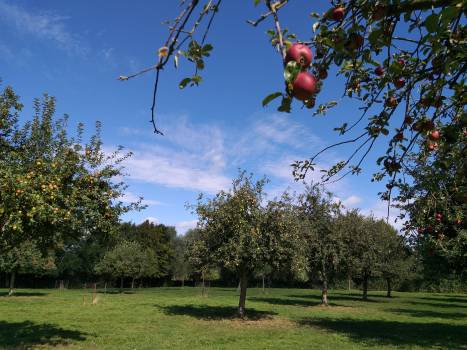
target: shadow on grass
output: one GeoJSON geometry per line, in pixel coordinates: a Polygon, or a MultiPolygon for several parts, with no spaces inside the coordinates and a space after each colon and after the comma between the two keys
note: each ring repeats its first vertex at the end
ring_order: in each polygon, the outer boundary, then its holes
{"type": "MultiPolygon", "coordinates": [[[[237,317],[237,309],[233,307],[202,305],[175,305],[163,306],[155,305],[168,315],[185,315],[204,320],[213,320],[232,319],[237,317]]],[[[248,320],[258,320],[270,318],[278,313],[267,311],[263,311],[252,309],[247,307],[246,312],[248,320]]]]}
{"type": "Polygon", "coordinates": [[[36,324],[30,321],[18,322],[13,323],[13,322],[0,321],[0,347],[3,349],[29,349],[38,345],[46,345],[50,346],[65,345],[72,341],[85,341],[85,334],[78,331],[62,329],[51,324],[36,324]]]}
{"type": "Polygon", "coordinates": [[[334,332],[342,333],[346,335],[356,342],[377,345],[413,346],[417,346],[425,349],[430,348],[453,349],[464,349],[467,342],[467,333],[464,325],[452,325],[440,323],[423,323],[403,322],[376,320],[334,319],[305,319],[299,322],[302,326],[311,326],[334,332]]]}
{"type": "MultiPolygon", "coordinates": [[[[330,302],[337,301],[346,301],[369,302],[379,302],[388,301],[392,298],[388,298],[384,297],[384,300],[377,300],[371,299],[376,296],[370,295],[369,294],[369,299],[365,300],[363,300],[361,294],[355,294],[355,293],[347,295],[329,293],[328,298],[330,302]]],[[[319,303],[321,300],[321,295],[313,294],[303,294],[301,295],[288,295],[288,297],[294,298],[298,298],[313,299],[318,301],[319,303]]],[[[377,296],[375,297],[379,297],[381,296],[377,296]]]]}
{"type": "MultiPolygon", "coordinates": [[[[99,294],[110,294],[115,295],[122,294],[134,294],[137,292],[131,291],[125,291],[121,292],[118,290],[110,290],[104,291],[100,290],[96,292],[99,294]]],[[[92,291],[87,291],[90,293],[92,293],[92,291]]]]}
{"type": "MultiPolygon", "coordinates": [[[[454,303],[467,303],[467,298],[457,297],[421,297],[417,299],[422,299],[424,300],[437,302],[454,303]]],[[[467,308],[467,305],[465,305],[466,306],[467,308]]]]}
{"type": "Polygon", "coordinates": [[[0,292],[0,297],[30,297],[45,296],[49,294],[50,293],[36,292],[15,292],[12,296],[8,296],[8,292],[0,292]]]}
{"type": "Polygon", "coordinates": [[[460,303],[452,303],[454,302],[446,303],[429,302],[419,301],[407,301],[407,303],[409,303],[413,305],[418,305],[427,306],[431,308],[466,308],[467,305],[460,303]]]}
{"type": "Polygon", "coordinates": [[[276,305],[291,306],[304,306],[304,307],[320,305],[321,303],[321,299],[318,300],[320,301],[314,301],[299,299],[273,298],[275,297],[250,297],[249,296],[248,301],[258,302],[262,302],[276,305]]]}
{"type": "Polygon", "coordinates": [[[429,310],[423,310],[401,309],[388,309],[387,311],[398,314],[402,314],[413,317],[439,318],[448,319],[467,319],[467,313],[455,312],[440,312],[429,310]]]}

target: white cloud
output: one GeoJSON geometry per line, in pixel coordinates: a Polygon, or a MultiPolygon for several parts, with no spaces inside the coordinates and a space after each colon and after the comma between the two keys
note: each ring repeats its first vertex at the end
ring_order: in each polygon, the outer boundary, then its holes
{"type": "MultiPolygon", "coordinates": [[[[124,195],[119,198],[119,200],[125,203],[132,203],[137,202],[140,198],[140,196],[134,194],[134,193],[128,191],[124,193],[124,195]]],[[[147,206],[156,205],[162,205],[163,203],[159,201],[155,200],[147,199],[143,199],[142,202],[143,205],[149,205],[147,206]]]]}
{"type": "Polygon", "coordinates": [[[197,224],[197,220],[192,220],[188,221],[182,221],[175,224],[175,226],[177,233],[183,235],[190,229],[196,228],[197,224]]]}
{"type": "Polygon", "coordinates": [[[362,198],[358,196],[354,195],[352,195],[342,200],[341,203],[346,207],[353,207],[357,204],[359,204],[362,200],[362,198]]]}
{"type": "Polygon", "coordinates": [[[88,51],[73,34],[66,29],[64,22],[67,18],[49,13],[31,13],[20,7],[0,0],[0,20],[15,28],[18,32],[33,36],[42,40],[52,42],[60,48],[75,54],[85,55],[88,51]]]}
{"type": "MultiPolygon", "coordinates": [[[[215,193],[230,186],[231,178],[225,175],[226,159],[224,148],[224,139],[222,131],[218,127],[207,125],[195,125],[188,123],[187,118],[173,118],[171,123],[164,124],[167,137],[155,139],[151,134],[151,142],[138,144],[130,148],[134,155],[124,162],[130,175],[130,179],[146,183],[210,193],[215,193]]],[[[130,135],[140,131],[130,128],[122,129],[130,135]]]]}
{"type": "Polygon", "coordinates": [[[361,210],[361,213],[365,215],[372,215],[376,218],[386,220],[388,217],[388,222],[400,231],[402,229],[403,223],[399,218],[398,220],[398,215],[400,214],[400,210],[396,208],[390,207],[389,210],[389,219],[388,216],[388,202],[384,201],[378,201],[372,206],[361,210]]]}
{"type": "Polygon", "coordinates": [[[234,162],[241,164],[243,159],[248,156],[257,155],[263,156],[265,154],[271,155],[283,151],[284,146],[295,149],[305,149],[309,152],[314,149],[318,149],[322,142],[319,137],[309,132],[299,123],[291,119],[291,117],[286,115],[272,114],[274,115],[263,115],[255,116],[258,120],[247,126],[241,132],[241,136],[235,134],[229,154],[234,158],[234,162]]]}

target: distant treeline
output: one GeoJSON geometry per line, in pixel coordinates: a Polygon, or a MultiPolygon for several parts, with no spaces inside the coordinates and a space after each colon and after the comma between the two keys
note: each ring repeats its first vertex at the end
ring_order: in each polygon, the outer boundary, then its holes
{"type": "MultiPolygon", "coordinates": [[[[201,273],[191,266],[187,252],[189,241],[195,239],[197,233],[196,229],[188,231],[186,235],[177,235],[174,227],[157,224],[146,221],[141,224],[126,223],[120,224],[118,232],[112,238],[96,235],[71,243],[55,254],[53,269],[47,268],[47,262],[36,258],[25,262],[24,266],[16,266],[15,286],[22,288],[92,288],[95,282],[98,288],[120,288],[122,279],[118,271],[103,273],[98,270],[103,267],[104,257],[117,248],[126,247],[129,251],[127,258],[123,255],[117,257],[122,265],[120,268],[124,271],[125,260],[129,270],[123,274],[123,288],[130,288],[172,286],[201,286],[203,282],[201,273]],[[129,268],[145,250],[154,253],[147,255],[147,263],[152,266],[149,272],[129,268]],[[137,250],[131,251],[135,246],[137,250]]],[[[393,290],[406,291],[466,291],[467,282],[459,275],[436,276],[428,277],[423,267],[416,265],[416,259],[408,259],[404,276],[394,279],[393,290]]],[[[250,282],[250,287],[265,288],[321,288],[320,279],[312,274],[305,279],[299,278],[289,271],[270,271],[263,274],[258,272],[250,282]]],[[[219,268],[206,275],[205,283],[206,287],[211,286],[237,287],[238,281],[235,274],[225,269],[219,268]]],[[[330,289],[354,289],[361,288],[361,281],[356,278],[350,278],[343,273],[335,276],[330,284],[330,289]]],[[[381,276],[376,276],[369,280],[369,290],[385,290],[387,286],[385,279],[381,276]]],[[[9,288],[12,273],[3,263],[0,275],[0,287],[9,288]]],[[[26,251],[21,252],[30,257],[33,252],[26,251]]],[[[412,252],[414,257],[417,252],[412,252]]]]}

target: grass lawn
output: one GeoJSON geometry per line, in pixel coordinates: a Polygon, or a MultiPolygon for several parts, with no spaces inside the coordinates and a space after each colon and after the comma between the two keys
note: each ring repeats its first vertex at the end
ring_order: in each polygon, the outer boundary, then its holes
{"type": "Polygon", "coordinates": [[[7,297],[6,290],[0,290],[0,349],[191,349],[364,349],[368,348],[389,349],[399,348],[422,349],[467,349],[467,295],[411,293],[394,293],[394,297],[388,300],[381,291],[370,293],[370,300],[362,302],[358,292],[335,291],[330,293],[331,306],[327,308],[319,306],[320,294],[317,290],[273,289],[264,294],[258,289],[248,289],[247,309],[249,320],[243,321],[232,318],[238,299],[236,289],[210,288],[208,297],[202,297],[198,288],[170,288],[141,289],[124,293],[99,293],[97,305],[91,305],[91,290],[18,290],[17,296],[7,297]],[[86,302],[83,306],[83,296],[86,302]]]}

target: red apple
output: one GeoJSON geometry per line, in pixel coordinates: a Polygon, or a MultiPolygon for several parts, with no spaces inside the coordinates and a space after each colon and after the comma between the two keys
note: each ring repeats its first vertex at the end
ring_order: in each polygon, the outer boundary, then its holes
{"type": "Polygon", "coordinates": [[[385,106],[391,108],[395,108],[397,106],[398,102],[397,98],[393,96],[387,98],[385,104],[385,106]]]}
{"type": "Polygon", "coordinates": [[[404,87],[405,83],[405,80],[401,78],[398,78],[394,80],[394,84],[396,88],[400,89],[400,88],[404,87]]]}
{"type": "Polygon", "coordinates": [[[429,143],[428,145],[428,149],[430,152],[436,150],[438,148],[438,144],[436,143],[429,143]]]}
{"type": "Polygon", "coordinates": [[[427,120],[425,121],[423,126],[425,130],[429,131],[434,129],[435,127],[435,125],[433,121],[431,120],[427,120]]]}
{"type": "Polygon", "coordinates": [[[317,89],[317,81],[316,77],[312,74],[305,71],[301,71],[297,76],[293,84],[293,93],[294,97],[298,99],[303,101],[309,99],[316,93],[317,89]]]}
{"type": "Polygon", "coordinates": [[[455,223],[457,224],[455,225],[461,225],[462,224],[462,220],[460,219],[456,219],[455,223]]]}
{"type": "Polygon", "coordinates": [[[372,18],[374,21],[378,21],[384,18],[386,13],[386,7],[381,5],[377,5],[374,9],[373,11],[372,18]]]}
{"type": "Polygon", "coordinates": [[[346,44],[347,49],[350,50],[354,50],[358,49],[363,46],[364,42],[364,39],[362,35],[355,33],[351,33],[349,36],[349,38],[346,44]]]}
{"type": "Polygon", "coordinates": [[[441,213],[436,213],[435,216],[435,218],[437,222],[441,222],[441,221],[443,217],[441,213]]]}
{"type": "Polygon", "coordinates": [[[442,106],[443,98],[442,96],[438,96],[434,98],[433,102],[433,106],[437,108],[441,107],[442,106]]]}
{"type": "Polygon", "coordinates": [[[326,70],[324,69],[320,69],[318,73],[319,79],[323,80],[327,78],[328,74],[326,70]]]}
{"type": "Polygon", "coordinates": [[[398,141],[403,141],[404,136],[402,132],[401,131],[397,133],[394,137],[395,140],[398,141]]]}
{"type": "Polygon", "coordinates": [[[304,69],[309,67],[312,61],[312,52],[308,46],[301,43],[295,43],[288,49],[286,54],[285,61],[287,63],[291,61],[294,61],[300,64],[303,70],[304,69]]]}
{"type": "Polygon", "coordinates": [[[429,138],[435,141],[439,139],[440,137],[440,132],[438,130],[434,130],[430,133],[429,137],[431,137],[429,138]]]}
{"type": "Polygon", "coordinates": [[[333,9],[332,13],[332,17],[334,21],[342,21],[344,17],[345,10],[343,6],[342,8],[341,6],[333,9]]]}
{"type": "Polygon", "coordinates": [[[380,66],[378,66],[374,71],[377,76],[381,76],[384,75],[384,68],[380,66]]]}
{"type": "Polygon", "coordinates": [[[429,107],[431,103],[430,99],[426,97],[422,97],[420,100],[420,104],[425,107],[429,107]]]}
{"type": "Polygon", "coordinates": [[[404,124],[409,125],[411,125],[413,122],[413,118],[409,116],[406,116],[404,119],[404,124]]]}
{"type": "Polygon", "coordinates": [[[397,58],[397,62],[402,66],[405,66],[405,60],[403,58],[399,58],[398,60],[397,58]]]}

